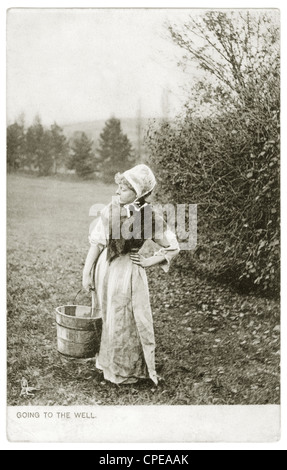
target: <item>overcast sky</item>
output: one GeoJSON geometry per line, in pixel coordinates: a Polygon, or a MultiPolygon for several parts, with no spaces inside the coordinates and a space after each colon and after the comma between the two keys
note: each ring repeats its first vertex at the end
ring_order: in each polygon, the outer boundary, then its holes
{"type": "Polygon", "coordinates": [[[162,94],[164,89],[170,89],[169,102],[171,115],[177,114],[183,99],[182,86],[192,79],[185,75],[177,65],[181,51],[168,40],[165,22],[168,18],[173,20],[181,19],[189,15],[192,10],[142,9],[13,9],[8,13],[7,44],[7,116],[10,123],[23,111],[29,124],[38,112],[46,125],[55,121],[60,124],[97,119],[107,119],[113,114],[118,117],[135,117],[141,102],[142,115],[149,117],[162,115],[162,94]]]}

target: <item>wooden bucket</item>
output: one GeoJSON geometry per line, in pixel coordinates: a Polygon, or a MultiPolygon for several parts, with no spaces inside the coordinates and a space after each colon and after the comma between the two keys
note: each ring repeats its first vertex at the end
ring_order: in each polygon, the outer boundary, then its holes
{"type": "Polygon", "coordinates": [[[97,308],[79,305],[65,305],[56,308],[57,340],[58,352],[63,355],[75,358],[92,358],[99,352],[102,328],[102,320],[100,316],[100,312],[97,308]]]}

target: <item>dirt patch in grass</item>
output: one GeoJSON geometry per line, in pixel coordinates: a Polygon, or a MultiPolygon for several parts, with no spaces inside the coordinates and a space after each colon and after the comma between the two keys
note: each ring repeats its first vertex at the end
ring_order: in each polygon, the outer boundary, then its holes
{"type": "MultiPolygon", "coordinates": [[[[81,286],[81,275],[88,247],[89,208],[92,204],[109,202],[115,188],[92,182],[70,182],[41,178],[10,176],[8,180],[8,289],[7,293],[8,353],[8,405],[129,405],[278,404],[280,397],[280,316],[279,303],[274,300],[239,294],[223,286],[201,279],[194,274],[191,265],[186,264],[183,252],[178,256],[167,275],[158,266],[148,271],[151,299],[153,309],[157,347],[156,355],[157,369],[161,378],[158,388],[148,381],[132,386],[118,386],[107,383],[96,369],[93,360],[79,361],[64,358],[57,353],[55,307],[71,302],[81,286]],[[29,385],[39,389],[30,397],[20,396],[22,377],[28,380],[29,385]]],[[[81,294],[80,303],[90,305],[89,294],[81,294]]]]}

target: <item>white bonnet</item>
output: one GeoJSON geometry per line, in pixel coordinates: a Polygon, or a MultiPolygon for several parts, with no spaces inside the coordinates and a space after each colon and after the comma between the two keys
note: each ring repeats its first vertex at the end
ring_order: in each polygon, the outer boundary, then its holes
{"type": "MultiPolygon", "coordinates": [[[[154,175],[151,169],[147,165],[143,164],[139,164],[131,169],[124,172],[120,176],[125,178],[135,191],[138,199],[151,192],[154,188],[156,184],[156,180],[154,175]]],[[[118,177],[118,175],[115,176],[118,177]]]]}

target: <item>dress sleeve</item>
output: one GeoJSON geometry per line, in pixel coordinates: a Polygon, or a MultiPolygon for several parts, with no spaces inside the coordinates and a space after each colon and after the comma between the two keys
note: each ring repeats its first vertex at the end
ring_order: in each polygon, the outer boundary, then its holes
{"type": "Polygon", "coordinates": [[[101,250],[102,251],[107,245],[107,225],[105,222],[105,213],[101,212],[101,213],[92,230],[89,236],[89,242],[91,246],[98,246],[101,250]]]}
{"type": "Polygon", "coordinates": [[[177,240],[176,236],[167,226],[167,229],[165,230],[163,239],[159,240],[157,238],[156,243],[163,247],[153,255],[156,256],[164,256],[165,260],[160,265],[163,270],[167,273],[169,271],[170,265],[171,260],[179,253],[180,249],[179,244],[177,240]]]}

